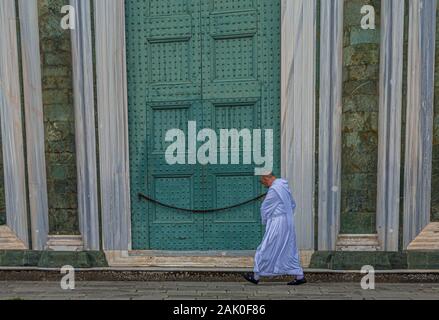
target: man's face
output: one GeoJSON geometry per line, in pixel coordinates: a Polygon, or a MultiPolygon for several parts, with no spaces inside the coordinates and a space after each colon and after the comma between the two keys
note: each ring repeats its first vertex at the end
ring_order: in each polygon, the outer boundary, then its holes
{"type": "Polygon", "coordinates": [[[261,179],[260,180],[261,184],[268,188],[271,187],[272,183],[272,177],[270,176],[261,176],[261,179]]]}

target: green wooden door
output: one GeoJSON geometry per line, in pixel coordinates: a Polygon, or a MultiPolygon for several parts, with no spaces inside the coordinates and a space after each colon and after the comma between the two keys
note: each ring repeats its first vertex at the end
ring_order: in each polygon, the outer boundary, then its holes
{"type": "Polygon", "coordinates": [[[187,133],[188,121],[196,121],[199,130],[203,128],[222,129],[275,129],[274,155],[275,171],[279,170],[280,107],[280,0],[126,0],[126,25],[131,181],[132,205],[132,233],[134,249],[180,250],[253,250],[260,241],[263,230],[260,221],[259,202],[225,212],[203,215],[186,213],[164,208],[138,199],[139,191],[170,205],[186,208],[208,209],[232,205],[249,199],[263,192],[254,173],[254,165],[167,165],[164,154],[169,143],[164,142],[167,130],[178,128],[187,133]]]}

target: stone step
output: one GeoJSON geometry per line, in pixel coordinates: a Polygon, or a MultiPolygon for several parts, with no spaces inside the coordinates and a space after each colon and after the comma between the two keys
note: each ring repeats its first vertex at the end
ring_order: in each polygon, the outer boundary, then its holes
{"type": "Polygon", "coordinates": [[[439,223],[430,223],[416,238],[413,242],[409,245],[407,250],[411,251],[418,250],[439,250],[439,223]]]}
{"type": "Polygon", "coordinates": [[[343,234],[338,236],[336,247],[336,251],[379,251],[380,247],[378,238],[378,234],[343,234]]]}
{"type": "Polygon", "coordinates": [[[83,243],[82,236],[78,235],[50,235],[48,239],[47,246],[48,250],[59,251],[69,252],[70,251],[82,251],[83,249],[83,243]]]}
{"type": "MultiPolygon", "coordinates": [[[[131,269],[109,268],[97,268],[95,269],[78,269],[75,273],[76,281],[171,281],[194,282],[239,282],[246,283],[243,278],[243,273],[252,271],[250,270],[231,270],[227,271],[209,270],[177,270],[173,269],[165,270],[163,268],[154,270],[150,269],[131,269]]],[[[377,283],[396,283],[401,282],[424,283],[437,283],[439,280],[439,272],[436,270],[396,270],[382,271],[376,270],[375,274],[377,283]]],[[[59,281],[63,276],[58,269],[24,268],[4,268],[0,267],[0,281],[59,281]]],[[[310,283],[333,282],[354,282],[359,284],[364,276],[359,270],[355,271],[345,271],[323,270],[305,269],[307,279],[310,283]]],[[[263,281],[280,282],[285,283],[292,280],[290,276],[265,279],[263,281]]]]}
{"type": "MultiPolygon", "coordinates": [[[[219,251],[199,252],[195,251],[191,252],[176,252],[170,251],[166,252],[148,251],[106,251],[105,254],[108,262],[111,267],[154,267],[158,266],[165,267],[174,267],[178,268],[193,267],[222,268],[253,268],[255,251],[243,251],[233,252],[227,251],[223,252],[219,251]]],[[[300,254],[302,266],[307,267],[309,266],[313,252],[304,250],[300,254]]]]}
{"type": "Polygon", "coordinates": [[[12,230],[7,226],[0,226],[0,250],[25,250],[26,248],[25,244],[19,239],[16,236],[12,230]]]}

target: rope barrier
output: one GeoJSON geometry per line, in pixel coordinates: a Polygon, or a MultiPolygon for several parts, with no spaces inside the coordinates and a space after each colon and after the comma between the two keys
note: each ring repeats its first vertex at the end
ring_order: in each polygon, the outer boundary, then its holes
{"type": "Polygon", "coordinates": [[[235,205],[230,206],[222,208],[212,209],[193,209],[181,208],[163,203],[157,200],[153,199],[148,196],[141,193],[138,194],[140,200],[146,200],[157,205],[170,209],[186,212],[198,214],[202,214],[220,212],[240,207],[249,204],[258,200],[266,196],[266,193],[258,196],[254,198],[235,205]]]}

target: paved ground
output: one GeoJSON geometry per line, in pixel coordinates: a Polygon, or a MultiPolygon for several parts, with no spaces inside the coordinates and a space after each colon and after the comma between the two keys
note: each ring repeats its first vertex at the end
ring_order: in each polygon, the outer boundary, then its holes
{"type": "Polygon", "coordinates": [[[439,283],[435,284],[376,284],[376,290],[370,291],[362,290],[359,283],[344,283],[310,284],[299,287],[289,287],[279,283],[264,283],[258,286],[244,283],[196,282],[78,282],[74,291],[68,291],[62,290],[59,283],[49,282],[0,282],[0,300],[23,299],[64,299],[121,299],[125,300],[132,299],[162,300],[167,299],[173,300],[202,299],[212,300],[221,299],[227,300],[290,299],[341,299],[346,300],[377,299],[417,299],[439,300],[439,283]]]}

